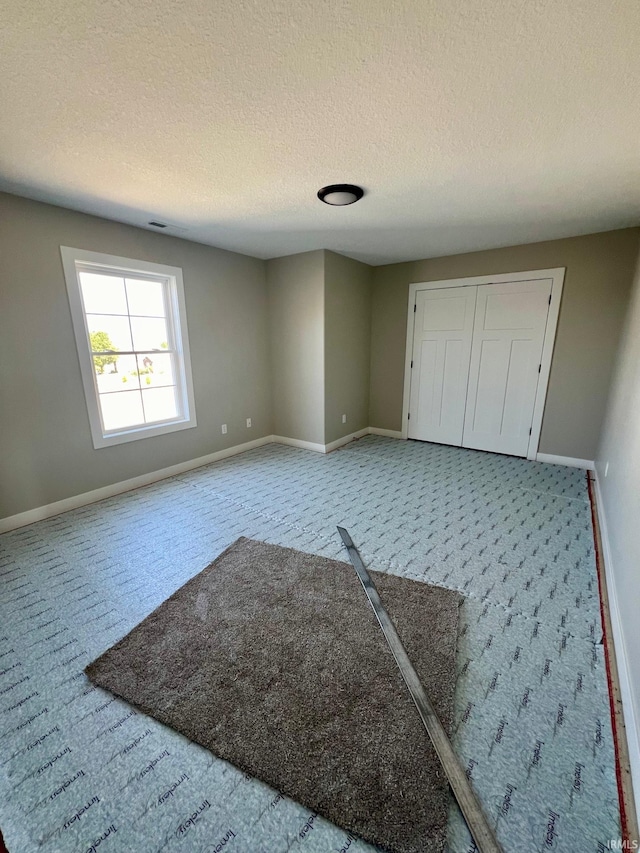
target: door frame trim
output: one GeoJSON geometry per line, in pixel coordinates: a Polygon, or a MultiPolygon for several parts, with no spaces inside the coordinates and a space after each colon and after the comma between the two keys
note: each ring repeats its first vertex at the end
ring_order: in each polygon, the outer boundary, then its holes
{"type": "Polygon", "coordinates": [[[416,295],[419,290],[426,290],[516,282],[526,282],[534,280],[552,279],[551,300],[548,312],[541,358],[541,368],[538,381],[532,421],[531,434],[528,446],[527,459],[535,460],[537,455],[550,374],[566,267],[550,268],[499,274],[432,281],[412,282],[409,287],[407,314],[407,323],[402,420],[402,439],[408,439],[408,421],[411,379],[411,363],[414,339],[414,307],[416,300],[416,295]]]}

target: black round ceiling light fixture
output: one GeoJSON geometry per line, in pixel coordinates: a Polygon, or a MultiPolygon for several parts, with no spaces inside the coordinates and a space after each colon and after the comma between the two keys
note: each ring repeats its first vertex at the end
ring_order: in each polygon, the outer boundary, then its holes
{"type": "Polygon", "coordinates": [[[363,197],[365,191],[359,186],[348,184],[336,184],[324,187],[318,191],[317,196],[323,203],[333,206],[345,206],[355,203],[363,197]]]}

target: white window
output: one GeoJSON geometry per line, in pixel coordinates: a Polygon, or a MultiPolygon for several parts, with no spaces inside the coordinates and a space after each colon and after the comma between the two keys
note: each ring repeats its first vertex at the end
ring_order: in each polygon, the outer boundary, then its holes
{"type": "Polygon", "coordinates": [[[94,447],[99,448],[196,426],[195,411],[181,269],[61,246],[61,251],[94,447]]]}

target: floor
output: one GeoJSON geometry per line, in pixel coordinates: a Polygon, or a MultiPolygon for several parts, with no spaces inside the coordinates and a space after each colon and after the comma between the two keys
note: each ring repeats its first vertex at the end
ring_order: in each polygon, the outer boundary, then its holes
{"type": "MultiPolygon", "coordinates": [[[[364,853],[373,849],[91,685],[81,670],[241,535],[345,560],[336,525],[345,525],[371,568],[457,589],[466,596],[460,619],[454,745],[506,851],[601,851],[620,836],[620,818],[588,494],[584,471],[468,450],[369,436],[327,456],[274,444],[0,536],[0,824],[10,853],[178,850],[241,853],[364,853]]],[[[475,848],[456,806],[451,804],[448,842],[452,853],[470,853],[475,848]]]]}

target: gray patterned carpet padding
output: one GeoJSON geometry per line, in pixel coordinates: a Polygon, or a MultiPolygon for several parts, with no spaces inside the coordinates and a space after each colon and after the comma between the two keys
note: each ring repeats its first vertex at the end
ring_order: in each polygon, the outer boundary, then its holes
{"type": "MultiPolygon", "coordinates": [[[[82,671],[235,540],[244,536],[344,561],[336,524],[346,526],[371,569],[447,587],[464,594],[459,625],[453,742],[506,853],[605,851],[621,832],[589,502],[584,471],[457,448],[369,436],[327,456],[273,444],[0,536],[0,824],[10,853],[149,853],[179,851],[202,853],[370,853],[372,848],[91,684],[82,671]]],[[[447,839],[452,853],[469,853],[474,847],[457,807],[450,807],[447,839]]]]}

